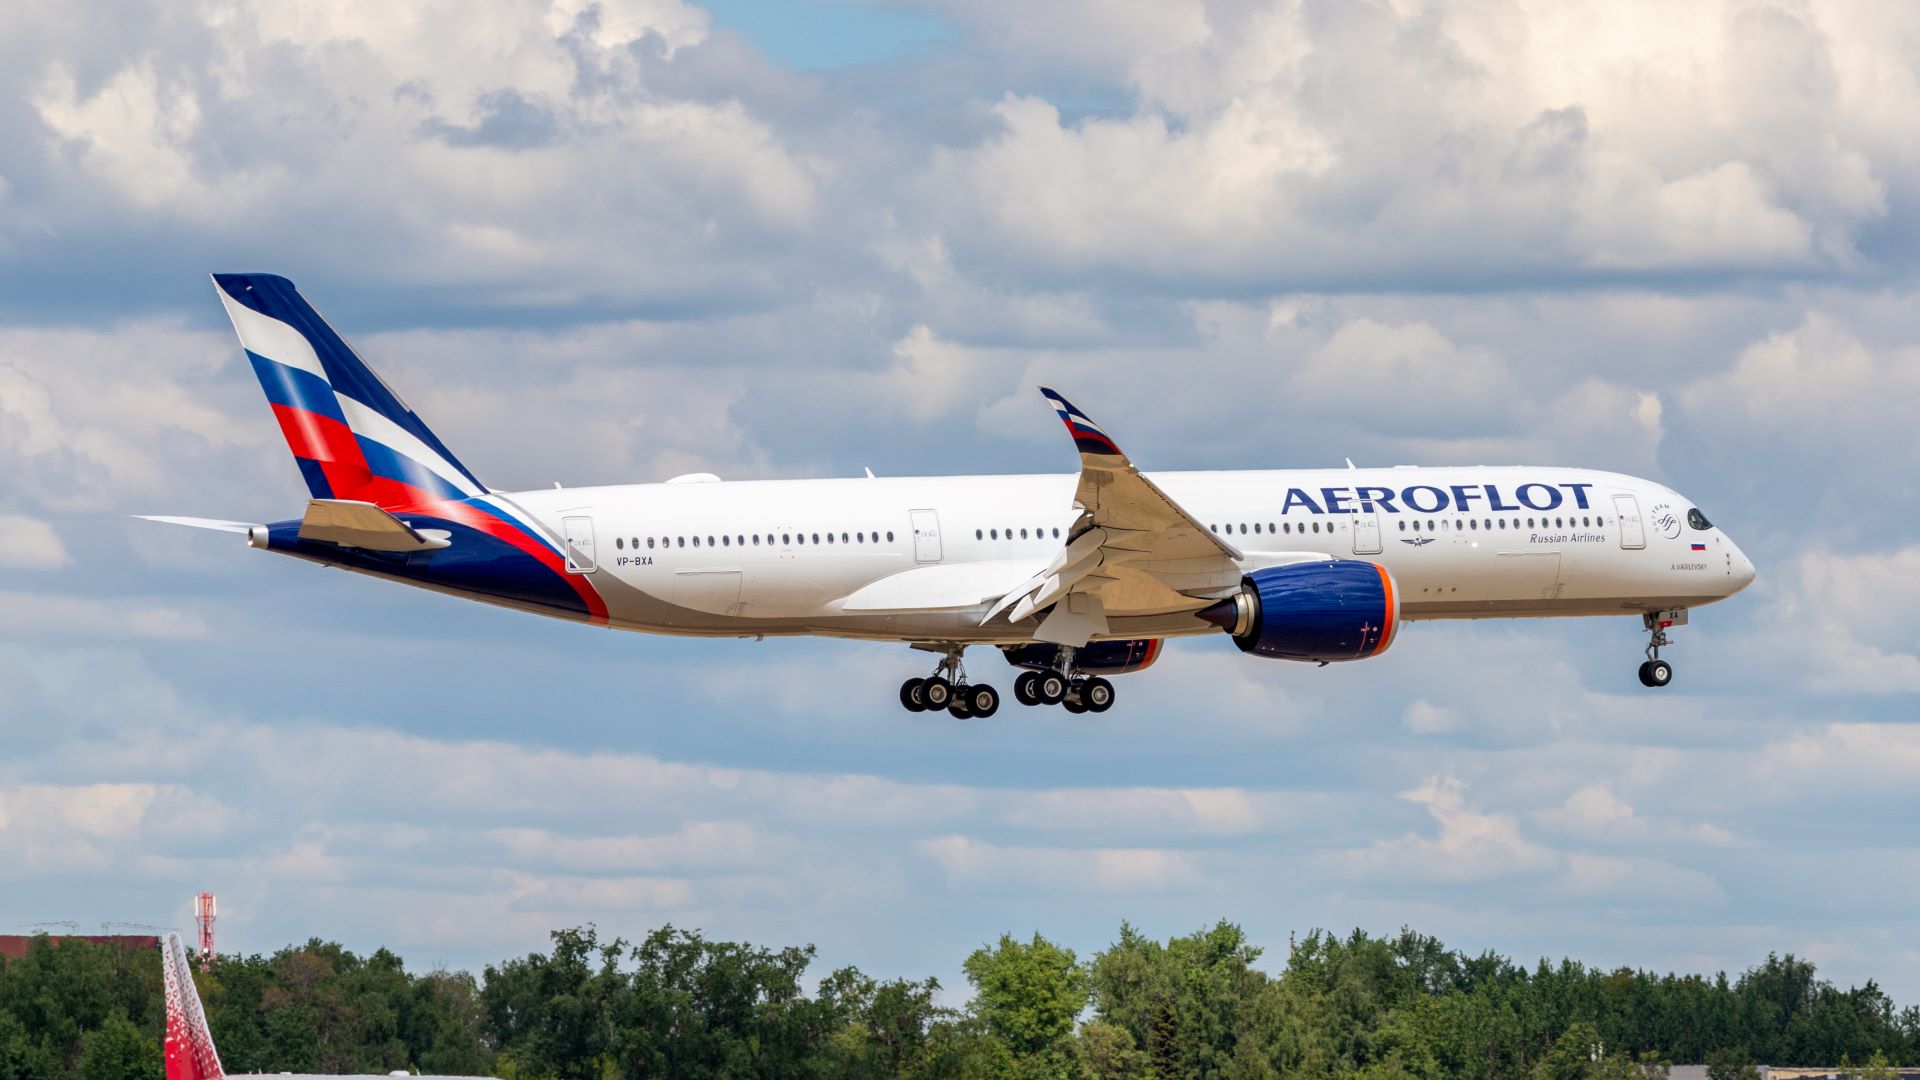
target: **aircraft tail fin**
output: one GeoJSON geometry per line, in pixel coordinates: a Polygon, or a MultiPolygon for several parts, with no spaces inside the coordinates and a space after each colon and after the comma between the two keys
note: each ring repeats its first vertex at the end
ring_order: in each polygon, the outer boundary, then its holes
{"type": "Polygon", "coordinates": [[[383,380],[366,365],[285,277],[266,274],[214,274],[218,293],[314,498],[365,501],[383,507],[412,506],[485,494],[487,490],[383,380]]]}
{"type": "Polygon", "coordinates": [[[224,1080],[225,1076],[214,1045],[194,982],[190,962],[178,933],[168,933],[162,941],[164,990],[166,1002],[165,1073],[167,1080],[224,1080]]]}

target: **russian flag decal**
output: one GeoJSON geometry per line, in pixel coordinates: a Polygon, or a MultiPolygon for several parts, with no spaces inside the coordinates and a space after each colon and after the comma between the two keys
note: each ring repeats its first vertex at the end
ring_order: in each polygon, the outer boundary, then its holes
{"type": "Polygon", "coordinates": [[[1695,552],[1703,552],[1707,550],[1707,544],[1695,542],[1691,544],[1691,550],[1695,552]]]}

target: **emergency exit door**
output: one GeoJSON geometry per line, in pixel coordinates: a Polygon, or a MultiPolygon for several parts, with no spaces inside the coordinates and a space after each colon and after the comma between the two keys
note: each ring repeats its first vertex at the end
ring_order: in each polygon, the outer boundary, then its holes
{"type": "Polygon", "coordinates": [[[593,520],[588,516],[570,516],[563,519],[563,527],[566,544],[566,571],[573,573],[587,574],[595,572],[596,562],[593,520]]]}
{"type": "Polygon", "coordinates": [[[1625,549],[1643,549],[1646,545],[1645,529],[1636,497],[1630,494],[1616,494],[1614,500],[1620,527],[1620,546],[1625,549]]]}
{"type": "Polygon", "coordinates": [[[1382,550],[1380,523],[1376,511],[1362,511],[1353,517],[1353,553],[1358,554],[1380,554],[1382,550]]]}
{"type": "Polygon", "coordinates": [[[916,563],[940,562],[942,558],[942,550],[937,512],[930,509],[910,510],[916,563]]]}

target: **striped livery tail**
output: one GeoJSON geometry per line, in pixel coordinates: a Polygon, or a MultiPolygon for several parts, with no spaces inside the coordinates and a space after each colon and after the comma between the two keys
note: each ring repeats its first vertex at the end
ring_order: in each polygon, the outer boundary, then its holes
{"type": "Polygon", "coordinates": [[[223,1080],[224,1073],[203,1012],[184,945],[177,933],[168,933],[162,941],[164,990],[166,1006],[166,1028],[164,1054],[166,1080],[223,1080]]]}
{"type": "Polygon", "coordinates": [[[385,508],[414,507],[486,494],[486,488],[466,469],[416,415],[347,345],[286,278],[264,274],[215,274],[212,280],[314,498],[366,501],[385,508]]]}

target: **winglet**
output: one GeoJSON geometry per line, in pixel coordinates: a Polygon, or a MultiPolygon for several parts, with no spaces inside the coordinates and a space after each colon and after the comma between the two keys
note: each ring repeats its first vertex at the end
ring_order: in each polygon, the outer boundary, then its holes
{"type": "Polygon", "coordinates": [[[1050,387],[1040,386],[1040,390],[1056,410],[1081,453],[1124,458],[1124,454],[1113,440],[1093,421],[1050,387]]]}

